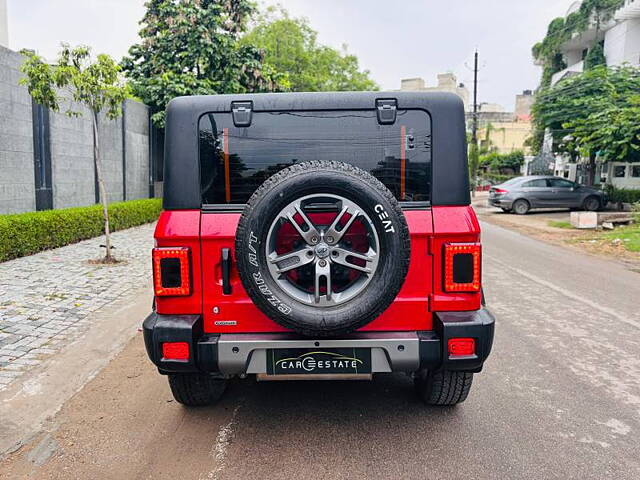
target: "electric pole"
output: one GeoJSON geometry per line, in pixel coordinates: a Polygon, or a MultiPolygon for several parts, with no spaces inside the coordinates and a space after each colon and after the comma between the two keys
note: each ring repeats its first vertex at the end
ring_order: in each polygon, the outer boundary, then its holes
{"type": "Polygon", "coordinates": [[[479,164],[479,151],[477,134],[478,124],[478,105],[477,101],[478,79],[478,52],[476,48],[474,56],[474,76],[473,99],[472,130],[472,141],[469,158],[470,162],[470,167],[469,171],[471,192],[473,197],[475,197],[476,186],[477,182],[477,172],[479,164]]]}
{"type": "Polygon", "coordinates": [[[474,76],[473,99],[473,106],[472,129],[472,139],[473,143],[477,146],[477,138],[478,116],[477,91],[478,89],[478,52],[476,49],[474,57],[474,76]]]}

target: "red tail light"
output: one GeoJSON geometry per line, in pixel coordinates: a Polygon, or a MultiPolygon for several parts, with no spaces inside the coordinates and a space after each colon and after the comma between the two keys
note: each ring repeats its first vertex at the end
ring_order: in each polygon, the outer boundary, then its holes
{"type": "Polygon", "coordinates": [[[508,193],[508,191],[500,188],[494,188],[493,191],[497,194],[504,194],[508,193]]]}
{"type": "Polygon", "coordinates": [[[154,289],[156,296],[185,296],[190,295],[191,291],[190,264],[190,251],[188,247],[171,247],[169,248],[154,248],[152,253],[153,261],[153,267],[154,289]]]}
{"type": "Polygon", "coordinates": [[[451,243],[444,246],[444,290],[448,292],[479,292],[481,288],[481,245],[478,243],[451,243]]]}
{"type": "Polygon", "coordinates": [[[450,338],[448,341],[448,352],[450,356],[467,356],[475,354],[475,338],[450,338]]]}
{"type": "Polygon", "coordinates": [[[189,360],[190,354],[189,344],[186,342],[163,342],[162,345],[162,353],[163,359],[170,360],[189,360]]]}

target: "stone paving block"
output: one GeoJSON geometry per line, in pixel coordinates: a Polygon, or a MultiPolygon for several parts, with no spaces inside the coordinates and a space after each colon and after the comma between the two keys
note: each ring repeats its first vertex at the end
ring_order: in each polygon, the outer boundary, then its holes
{"type": "Polygon", "coordinates": [[[28,369],[34,369],[46,356],[54,354],[71,341],[89,329],[93,312],[108,305],[142,286],[150,284],[151,273],[149,252],[153,245],[153,223],[119,232],[113,233],[113,243],[118,248],[116,256],[126,261],[120,264],[105,266],[91,264],[87,261],[101,256],[100,244],[105,242],[102,237],[17,259],[0,263],[0,278],[11,278],[10,284],[0,284],[0,361],[8,364],[0,366],[0,390],[28,369]]]}

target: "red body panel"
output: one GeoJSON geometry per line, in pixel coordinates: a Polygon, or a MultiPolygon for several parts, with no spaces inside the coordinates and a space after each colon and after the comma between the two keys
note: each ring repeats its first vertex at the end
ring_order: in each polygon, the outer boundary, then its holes
{"type": "Polygon", "coordinates": [[[157,312],[161,314],[200,314],[202,310],[202,285],[200,271],[200,220],[201,214],[199,210],[183,210],[179,211],[163,211],[156,226],[154,236],[157,247],[189,247],[191,251],[192,292],[190,296],[159,296],[155,298],[157,312]]]}
{"type": "Polygon", "coordinates": [[[478,310],[481,306],[481,293],[453,293],[444,291],[444,243],[457,243],[480,242],[480,226],[473,208],[469,206],[439,206],[432,208],[434,234],[431,244],[431,250],[434,259],[433,278],[434,289],[431,306],[431,311],[469,311],[478,310]]]}
{"type": "MultiPolygon", "coordinates": [[[[202,314],[204,319],[204,331],[208,333],[238,333],[281,332],[287,330],[264,315],[252,302],[244,290],[236,269],[232,268],[230,278],[232,293],[224,296],[222,288],[221,250],[229,247],[233,256],[236,230],[240,213],[203,213],[195,210],[162,212],[155,232],[156,244],[161,247],[185,246],[191,248],[192,295],[184,297],[156,297],[157,312],[163,314],[202,314]]],[[[404,285],[393,303],[383,314],[360,330],[365,331],[411,331],[432,329],[432,311],[476,310],[480,308],[480,293],[446,293],[443,289],[444,244],[450,242],[479,242],[480,231],[479,224],[472,207],[458,207],[434,207],[430,210],[407,210],[405,214],[411,237],[411,257],[409,270],[404,285]]]]}

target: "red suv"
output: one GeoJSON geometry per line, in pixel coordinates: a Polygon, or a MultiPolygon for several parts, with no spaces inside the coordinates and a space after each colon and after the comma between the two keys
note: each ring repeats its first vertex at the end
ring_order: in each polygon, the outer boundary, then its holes
{"type": "Polygon", "coordinates": [[[147,353],[162,374],[166,374],[175,400],[189,406],[212,404],[223,395],[228,378],[256,375],[258,380],[359,379],[386,372],[405,372],[413,377],[420,397],[430,405],[452,405],[466,400],[474,373],[480,372],[493,344],[494,318],[482,303],[480,225],[470,205],[463,103],[454,95],[435,93],[366,92],[235,95],[184,97],[173,100],[168,107],[165,139],[164,210],[157,224],[153,253],[154,311],[143,323],[147,353]]]}

